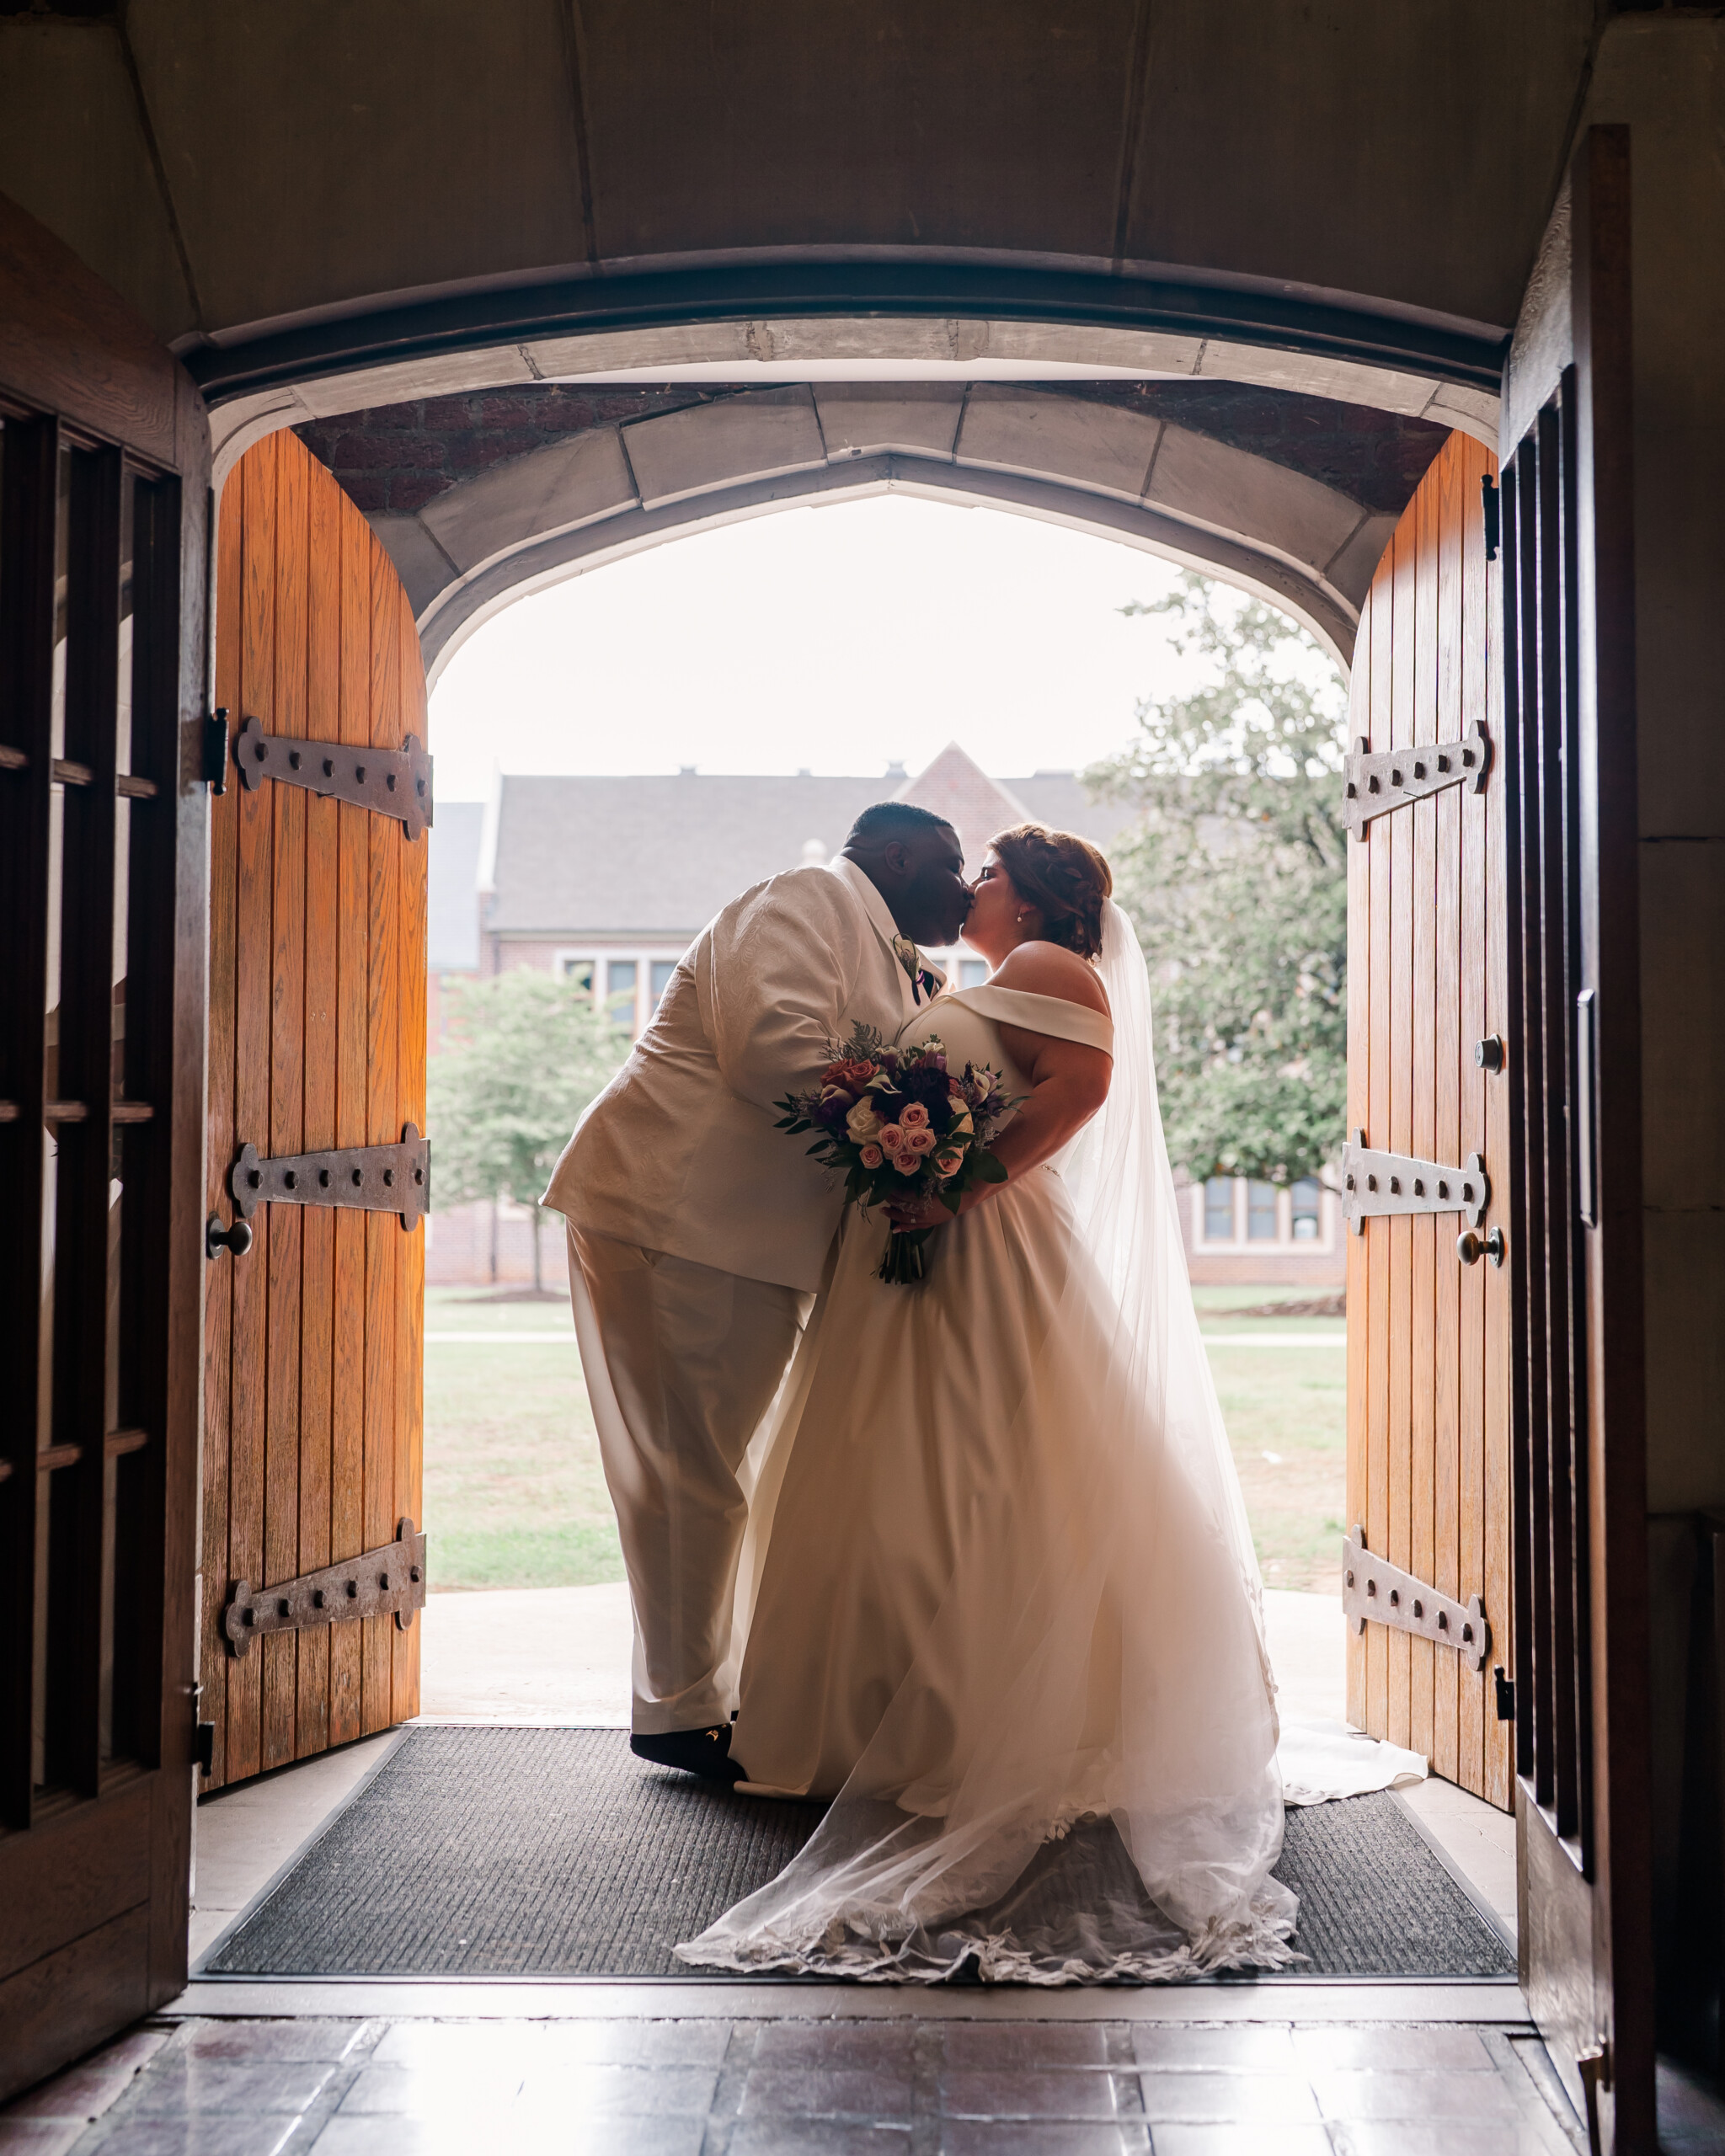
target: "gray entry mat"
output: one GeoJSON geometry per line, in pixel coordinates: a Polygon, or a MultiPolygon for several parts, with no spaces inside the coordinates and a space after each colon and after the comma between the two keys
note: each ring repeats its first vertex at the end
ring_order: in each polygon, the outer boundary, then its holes
{"type": "MultiPolygon", "coordinates": [[[[206,1959],[200,1974],[232,1976],[654,1977],[693,1974],[670,1951],[782,1869],[815,1829],[822,1806],[742,1797],[634,1759],[620,1730],[435,1726],[410,1726],[379,1769],[206,1959]]],[[[1300,1896],[1300,1974],[1474,1977],[1513,1974],[1514,1956],[1392,1796],[1384,1794],[1290,1811],[1279,1876],[1300,1896]]]]}

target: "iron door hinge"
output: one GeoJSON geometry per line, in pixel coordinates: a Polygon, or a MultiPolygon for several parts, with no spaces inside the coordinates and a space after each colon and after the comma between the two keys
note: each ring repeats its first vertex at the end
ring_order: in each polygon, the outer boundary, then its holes
{"type": "Polygon", "coordinates": [[[243,1221],[248,1219],[259,1203],[289,1203],[397,1213],[404,1230],[414,1229],[429,1209],[430,1147],[413,1123],[407,1123],[398,1145],[336,1150],[297,1155],[263,1158],[251,1143],[243,1144],[230,1174],[229,1188],[243,1221]]]}
{"type": "Polygon", "coordinates": [[[1363,1233],[1366,1218],[1461,1212],[1477,1230],[1490,1202],[1490,1184],[1482,1155],[1473,1154],[1461,1167],[1372,1149],[1366,1145],[1365,1130],[1358,1129],[1344,1150],[1342,1165],[1343,1219],[1356,1235],[1363,1233]]]}
{"type": "Polygon", "coordinates": [[[1466,784],[1477,793],[1483,789],[1493,760],[1493,744],[1484,723],[1478,721],[1459,739],[1374,752],[1366,737],[1358,737],[1355,750],[1344,758],[1344,822],[1355,840],[1365,841],[1370,823],[1383,814],[1453,786],[1466,784]]]}
{"type": "Polygon", "coordinates": [[[254,1636],[307,1628],[348,1620],[393,1614],[398,1629],[407,1630],[425,1600],[425,1535],[406,1517],[400,1519],[395,1542],[293,1580],[254,1591],[248,1580],[233,1582],[222,1622],[230,1655],[243,1657],[254,1636]]]}
{"type": "Polygon", "coordinates": [[[1479,1595],[1474,1593],[1465,1605],[1405,1571],[1368,1553],[1364,1526],[1357,1526],[1344,1540],[1343,1612],[1360,1634],[1370,1620],[1455,1649],[1474,1672],[1482,1671],[1489,1648],[1490,1630],[1479,1595]]]}
{"type": "Polygon", "coordinates": [[[205,719],[203,731],[201,780],[211,787],[212,792],[219,796],[226,792],[229,748],[229,708],[220,707],[205,719]]]}
{"type": "Polygon", "coordinates": [[[254,716],[245,719],[234,745],[234,759],[246,788],[255,791],[266,778],[305,788],[323,798],[332,798],[401,820],[408,840],[415,841],[433,822],[432,759],[414,734],[405,735],[400,750],[268,734],[254,716]]]}

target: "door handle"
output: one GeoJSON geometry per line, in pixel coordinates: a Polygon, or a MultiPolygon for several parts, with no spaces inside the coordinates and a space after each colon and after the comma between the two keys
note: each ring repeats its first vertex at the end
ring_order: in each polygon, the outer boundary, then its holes
{"type": "Polygon", "coordinates": [[[206,1259],[212,1261],[228,1252],[236,1259],[247,1254],[252,1247],[254,1238],[252,1227],[243,1219],[236,1219],[230,1227],[224,1228],[219,1215],[211,1214],[206,1220],[206,1259]]]}
{"type": "Polygon", "coordinates": [[[1482,1237],[1474,1230],[1465,1230],[1457,1237],[1456,1251],[1459,1262],[1465,1266],[1476,1265],[1482,1257],[1488,1257],[1494,1267],[1502,1267],[1507,1254],[1506,1239],[1502,1229],[1494,1227],[1482,1237]]]}

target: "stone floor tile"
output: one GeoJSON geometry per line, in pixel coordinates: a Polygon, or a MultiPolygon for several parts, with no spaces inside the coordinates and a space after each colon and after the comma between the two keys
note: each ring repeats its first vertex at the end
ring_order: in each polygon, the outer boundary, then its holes
{"type": "Polygon", "coordinates": [[[941,2156],[1150,2156],[1150,2137],[1141,2125],[1017,2120],[948,2119],[942,2123],[941,2156]]]}
{"type": "Polygon", "coordinates": [[[1332,2124],[1331,2137],[1336,2156],[1569,2156],[1574,2147],[1551,2121],[1495,2119],[1494,2120],[1381,2121],[1332,2124]]]}
{"type": "Polygon", "coordinates": [[[1348,2027],[1306,2027],[1294,2031],[1292,2041],[1303,2070],[1385,2068],[1396,2069],[1439,2069],[1448,2072],[1493,2071],[1494,2063],[1476,2029],[1461,2025],[1402,2026],[1365,2025],[1348,2027]]]}
{"type": "Polygon", "coordinates": [[[787,2116],[889,2122],[909,2122],[913,2111],[913,2084],[908,2069],[898,2067],[830,2067],[760,2065],[750,2066],[743,2088],[741,2116],[787,2116]]]}
{"type": "Polygon", "coordinates": [[[210,2112],[195,2116],[145,2116],[132,2112],[105,2124],[103,2139],[94,2145],[115,2156],[280,2156],[299,2122],[297,2115],[280,2113],[254,2116],[210,2112]]]}
{"type": "Polygon", "coordinates": [[[1154,2129],[1154,2156],[1332,2156],[1332,2146],[1327,2129],[1321,2124],[1186,2123],[1158,2123],[1154,2129]]]}
{"type": "Polygon", "coordinates": [[[527,2077],[521,2062],[500,2059],[485,2062],[453,2061],[443,2066],[368,2065],[361,2070],[342,2098],[338,2110],[347,2115],[436,2117],[447,2112],[470,2118],[478,2112],[513,2107],[527,2077]]]}
{"type": "Polygon", "coordinates": [[[24,2118],[0,2116],[0,2156],[65,2156],[87,2129],[88,2119],[24,2118]]]}
{"type": "Polygon", "coordinates": [[[334,2069],[325,2062],[254,2063],[187,2058],[172,2054],[156,2062],[137,2081],[133,2108],[141,2115],[192,2116],[219,2113],[231,2119],[304,2111],[323,2088],[334,2069]]]}
{"type": "Polygon", "coordinates": [[[943,2028],[946,2065],[955,2070],[990,2071],[1104,2067],[1108,2063],[1107,2029],[1097,2023],[953,2023],[943,2028]]]}
{"type": "Polygon", "coordinates": [[[724,2020],[611,2020],[566,2023],[546,2025],[534,2057],[546,2071],[578,2063],[718,2067],[724,2060],[731,2034],[731,2025],[724,2020]]]}
{"type": "Polygon", "coordinates": [[[210,2020],[188,2024],[176,2052],[179,2057],[254,2063],[340,2062],[377,2024],[356,2020],[315,2020],[307,2018],[263,2020],[210,2020]]]}
{"type": "Polygon", "coordinates": [[[1299,2066],[1289,2027],[1269,2025],[1136,2025],[1131,2032],[1135,2055],[1140,2066],[1169,2069],[1229,2068],[1243,2072],[1295,2072],[1299,2066]]]}
{"type": "Polygon", "coordinates": [[[808,2022],[770,2022],[762,2024],[754,2037],[753,2060],[756,2066],[887,2068],[909,2073],[916,2050],[914,2031],[908,2024],[823,2020],[808,2022]]]}
{"type": "Polygon", "coordinates": [[[1656,2067],[1656,2084],[1658,2124],[1662,2137],[1669,2132],[1711,2134],[1725,2139],[1725,2100],[1705,2077],[1664,2059],[1656,2067]]]}
{"type": "Polygon", "coordinates": [[[740,2119],[729,2143],[729,2156],[908,2156],[912,2134],[908,2123],[871,2125],[823,2118],[766,2116],[740,2119]]]}
{"type": "Polygon", "coordinates": [[[1470,2072],[1337,2069],[1316,2072],[1311,2077],[1325,2117],[1332,2120],[1423,2120],[1508,2118],[1517,2113],[1514,2091],[1498,2075],[1470,2072]]]}
{"type": "MultiPolygon", "coordinates": [[[[622,2118],[574,2121],[524,2121],[514,2111],[494,2121],[490,2133],[468,2118],[434,2120],[341,2114],[328,2121],[311,2147],[307,2156],[699,2156],[706,2122],[701,2118],[622,2118]]],[[[129,2148],[115,2156],[131,2156],[129,2148]]],[[[299,2156],[297,2147],[286,2156],[299,2156]]]]}
{"type": "Polygon", "coordinates": [[[490,2068],[519,2061],[524,2072],[529,2061],[537,2059],[546,2031],[542,2024],[493,2021],[440,2021],[415,2020],[392,2023],[370,2056],[376,2065],[437,2068],[460,2063],[490,2068]]]}
{"type": "Polygon", "coordinates": [[[523,2117],[535,2121],[556,2117],[574,2123],[587,2120],[613,2120],[627,2116],[705,2117],[713,2105],[719,2079],[716,2068],[693,2066],[583,2063],[563,2068],[540,2065],[528,2073],[518,2104],[523,2117]]]}
{"type": "Polygon", "coordinates": [[[163,2030],[134,2030],[0,2107],[0,2126],[9,2121],[77,2121],[81,2127],[100,2116],[130,2088],[135,2078],[168,2041],[170,2031],[163,2030]]]}
{"type": "Polygon", "coordinates": [[[1285,2125],[1318,2121],[1320,2111],[1306,2079],[1297,2073],[1210,2072],[1154,2069],[1140,2071],[1144,2111],[1156,2136],[1165,2123],[1242,2123],[1285,2125]]]}
{"type": "Polygon", "coordinates": [[[947,2069],[941,2078],[942,2111],[946,2116],[991,2120],[1030,2119],[1102,2121],[1114,2118],[1117,2110],[1112,2078],[1104,2073],[1053,2069],[1046,2071],[1001,2070],[991,2072],[947,2069]]]}

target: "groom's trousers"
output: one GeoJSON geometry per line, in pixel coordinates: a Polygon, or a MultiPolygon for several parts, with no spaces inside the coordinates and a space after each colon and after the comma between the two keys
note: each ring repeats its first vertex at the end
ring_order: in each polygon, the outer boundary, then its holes
{"type": "Polygon", "coordinates": [[[570,1281],[577,1334],[606,1479],[617,1515],[634,1612],[633,1728],[643,1734],[711,1726],[729,1721],[736,1673],[730,1666],[733,1601],[748,1504],[738,1477],[745,1454],[786,1370],[809,1299],[792,1288],[749,1278],[569,1226],[570,1281]]]}

